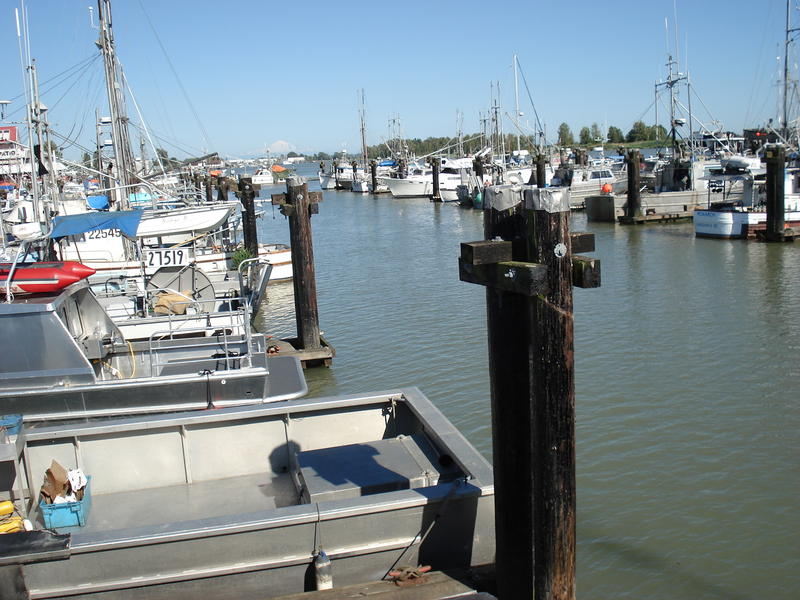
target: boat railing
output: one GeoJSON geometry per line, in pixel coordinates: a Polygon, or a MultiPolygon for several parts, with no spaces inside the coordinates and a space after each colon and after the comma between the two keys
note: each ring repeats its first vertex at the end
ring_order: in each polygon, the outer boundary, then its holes
{"type": "Polygon", "coordinates": [[[242,295],[248,299],[253,319],[257,313],[264,295],[274,266],[263,258],[257,258],[244,259],[238,266],[237,270],[239,279],[240,288],[242,295]]]}
{"type": "Polygon", "coordinates": [[[253,343],[249,327],[245,327],[242,334],[231,332],[226,327],[187,327],[153,332],[148,339],[148,354],[151,374],[155,376],[165,367],[197,365],[203,367],[199,371],[235,370],[243,366],[248,368],[252,367],[253,343]],[[216,346],[220,350],[214,354],[197,353],[198,350],[212,347],[205,341],[214,337],[216,346]],[[210,361],[215,361],[215,369],[208,369],[210,361]],[[185,351],[187,356],[178,356],[185,351]]]}

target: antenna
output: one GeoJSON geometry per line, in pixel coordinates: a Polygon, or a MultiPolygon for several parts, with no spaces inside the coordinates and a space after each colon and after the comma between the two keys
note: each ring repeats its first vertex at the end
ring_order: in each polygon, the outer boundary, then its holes
{"type": "Polygon", "coordinates": [[[92,6],[88,6],[89,15],[90,19],[90,27],[94,29],[99,29],[99,25],[95,25],[94,18],[94,10],[92,6]]]}

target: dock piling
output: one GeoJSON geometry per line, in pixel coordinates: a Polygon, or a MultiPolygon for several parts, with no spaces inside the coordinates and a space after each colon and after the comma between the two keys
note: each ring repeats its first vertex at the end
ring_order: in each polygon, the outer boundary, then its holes
{"type": "Polygon", "coordinates": [[[434,202],[440,202],[442,201],[440,193],[440,180],[439,176],[440,162],[438,158],[434,157],[430,157],[429,160],[432,170],[432,195],[431,200],[434,202]]]}
{"type": "Polygon", "coordinates": [[[546,600],[571,600],[575,598],[575,417],[572,286],[593,287],[600,286],[600,261],[571,254],[575,251],[594,251],[594,237],[590,234],[569,234],[569,194],[562,189],[525,187],[521,200],[509,207],[507,203],[494,207],[491,195],[485,199],[484,216],[486,241],[462,244],[459,271],[461,280],[486,285],[495,487],[496,558],[498,597],[546,600]]]}
{"type": "Polygon", "coordinates": [[[322,201],[322,192],[309,192],[307,184],[303,178],[290,176],[287,180],[287,194],[272,194],[272,204],[280,206],[281,213],[288,217],[289,224],[297,332],[297,341],[300,348],[307,350],[318,349],[322,347],[319,324],[311,223],[311,214],[318,214],[318,203],[322,201]]]}
{"type": "Polygon", "coordinates": [[[641,156],[638,150],[630,150],[625,160],[628,172],[627,175],[628,182],[627,201],[625,212],[625,217],[631,219],[641,216],[640,172],[640,164],[641,156]]]}
{"type": "Polygon", "coordinates": [[[536,160],[536,176],[537,186],[542,188],[546,186],[546,167],[545,158],[543,154],[538,154],[536,160]]]}
{"type": "Polygon", "coordinates": [[[766,167],[766,209],[767,214],[765,231],[756,231],[757,236],[764,241],[771,242],[794,241],[796,234],[793,229],[786,229],[785,218],[785,146],[778,144],[770,144],[765,147],[766,167]]]}
{"type": "Polygon", "coordinates": [[[252,183],[252,178],[248,177],[240,177],[238,184],[238,196],[243,208],[242,213],[242,221],[244,240],[244,245],[251,257],[258,257],[258,241],[254,199],[255,193],[252,183]]]}
{"type": "Polygon", "coordinates": [[[376,193],[378,188],[377,183],[377,161],[373,159],[370,162],[370,166],[372,193],[376,193]]]}

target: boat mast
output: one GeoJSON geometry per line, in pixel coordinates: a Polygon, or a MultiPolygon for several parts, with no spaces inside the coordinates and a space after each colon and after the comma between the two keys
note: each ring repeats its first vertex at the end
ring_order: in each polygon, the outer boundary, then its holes
{"type": "Polygon", "coordinates": [[[133,174],[135,170],[133,154],[127,127],[128,121],[125,111],[124,95],[118,76],[119,67],[116,56],[112,27],[110,0],[98,0],[98,7],[100,26],[100,37],[98,44],[104,57],[105,74],[111,121],[112,137],[114,147],[115,161],[113,168],[113,174],[115,178],[124,189],[117,190],[118,198],[123,208],[127,207],[127,190],[135,181],[133,174]]]}
{"type": "Polygon", "coordinates": [[[360,127],[361,139],[362,159],[365,171],[367,168],[368,160],[366,138],[365,113],[365,96],[363,87],[360,91],[360,127]]]}
{"type": "Polygon", "coordinates": [[[515,118],[514,120],[517,127],[517,151],[519,155],[521,149],[520,140],[521,134],[520,136],[519,118],[521,115],[519,107],[518,73],[517,72],[517,55],[513,54],[514,72],[515,96],[515,118]]]}

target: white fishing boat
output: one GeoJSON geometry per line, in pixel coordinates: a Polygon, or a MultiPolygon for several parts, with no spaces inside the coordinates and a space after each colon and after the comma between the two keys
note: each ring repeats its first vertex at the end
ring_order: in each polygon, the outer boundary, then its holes
{"type": "MultiPolygon", "coordinates": [[[[697,237],[732,239],[743,239],[755,237],[757,231],[766,230],[767,218],[765,180],[761,177],[755,178],[746,166],[742,174],[728,177],[728,179],[735,178],[742,191],[739,199],[710,203],[704,208],[699,208],[694,211],[694,230],[697,237]]],[[[787,169],[785,173],[784,188],[784,222],[786,227],[800,228],[800,188],[797,169],[787,169]]]]}
{"type": "Polygon", "coordinates": [[[271,185],[275,183],[274,176],[271,168],[261,168],[257,169],[251,177],[253,185],[271,185]]]}

